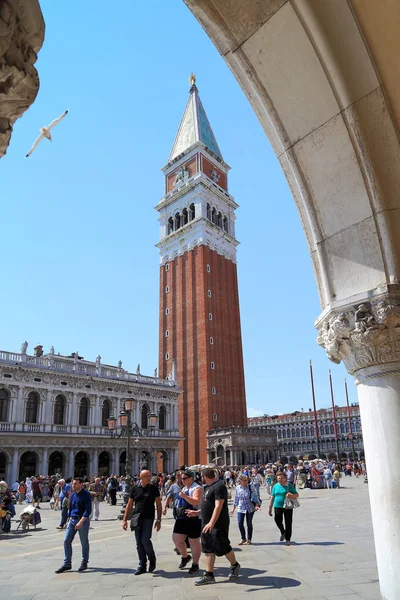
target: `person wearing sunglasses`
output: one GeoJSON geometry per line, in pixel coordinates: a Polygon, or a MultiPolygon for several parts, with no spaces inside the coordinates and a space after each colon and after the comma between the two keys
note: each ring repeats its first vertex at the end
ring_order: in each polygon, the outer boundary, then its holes
{"type": "Polygon", "coordinates": [[[181,473],[181,478],[184,486],[177,496],[174,502],[174,511],[175,523],[173,531],[173,540],[181,555],[181,561],[179,565],[179,569],[184,569],[192,559],[192,564],[189,570],[189,574],[193,574],[199,572],[199,563],[201,552],[201,545],[200,541],[201,533],[201,521],[198,515],[189,517],[187,513],[189,511],[197,510],[200,505],[202,498],[202,487],[195,482],[195,475],[191,470],[186,470],[181,473]],[[188,538],[190,547],[192,552],[192,557],[188,553],[186,543],[186,538],[188,538]]]}

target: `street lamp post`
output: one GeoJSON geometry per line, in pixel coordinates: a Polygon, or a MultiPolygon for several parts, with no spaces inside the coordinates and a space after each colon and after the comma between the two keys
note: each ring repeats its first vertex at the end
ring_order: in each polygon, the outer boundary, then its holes
{"type": "MultiPolygon", "coordinates": [[[[117,420],[113,415],[108,420],[108,428],[110,432],[111,438],[116,439],[121,438],[127,438],[125,472],[125,489],[123,495],[123,509],[122,514],[118,515],[119,520],[123,518],[123,513],[129,498],[131,489],[131,437],[134,435],[141,437],[142,433],[137,423],[132,421],[131,414],[135,407],[135,403],[134,399],[130,398],[125,400],[125,410],[122,411],[118,417],[118,424],[120,428],[119,433],[117,430],[117,420]]],[[[135,440],[137,443],[139,440],[135,440]]]]}

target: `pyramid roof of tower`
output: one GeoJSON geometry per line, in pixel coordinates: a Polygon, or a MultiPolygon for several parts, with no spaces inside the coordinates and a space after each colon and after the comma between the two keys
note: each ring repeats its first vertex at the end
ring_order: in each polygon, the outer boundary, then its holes
{"type": "Polygon", "coordinates": [[[168,161],[170,162],[190,148],[197,142],[201,142],[220,159],[224,160],[213,132],[200,98],[195,82],[190,89],[189,96],[171,152],[168,161]]]}

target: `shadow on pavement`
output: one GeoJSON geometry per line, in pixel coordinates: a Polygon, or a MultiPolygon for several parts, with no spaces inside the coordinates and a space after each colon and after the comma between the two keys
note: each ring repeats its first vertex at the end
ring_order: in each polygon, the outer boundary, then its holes
{"type": "Polygon", "coordinates": [[[122,574],[126,573],[131,574],[137,569],[135,568],[128,568],[108,567],[110,568],[104,567],[92,567],[88,566],[90,567],[84,573],[96,572],[103,573],[107,575],[116,574],[122,574]]]}
{"type": "MultiPolygon", "coordinates": [[[[290,546],[297,546],[308,545],[321,546],[342,545],[345,543],[343,542],[328,542],[330,541],[324,542],[298,542],[292,541],[290,546]]],[[[270,546],[268,545],[276,546],[280,546],[285,547],[285,543],[283,542],[278,541],[276,542],[263,542],[265,543],[257,542],[253,542],[252,546],[270,546]]],[[[237,551],[236,547],[235,549],[235,553],[237,551]]]]}
{"type": "MultiPolygon", "coordinates": [[[[285,577],[267,576],[263,570],[247,568],[242,568],[238,579],[233,581],[228,579],[229,572],[229,568],[217,568],[215,570],[216,584],[242,585],[253,586],[245,593],[256,591],[271,589],[279,589],[300,586],[301,582],[295,579],[285,577]],[[254,577],[255,574],[259,576],[254,577]]],[[[158,570],[153,575],[168,579],[180,579],[183,577],[194,581],[202,573],[202,569],[196,576],[189,577],[185,571],[173,572],[167,572],[162,570],[158,570]]]]}

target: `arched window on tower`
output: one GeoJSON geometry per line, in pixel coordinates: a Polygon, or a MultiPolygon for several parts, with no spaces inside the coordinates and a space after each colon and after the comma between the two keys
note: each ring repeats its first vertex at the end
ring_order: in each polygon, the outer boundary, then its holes
{"type": "Polygon", "coordinates": [[[207,203],[207,219],[210,220],[211,220],[211,207],[209,203],[207,203]]]}
{"type": "Polygon", "coordinates": [[[172,217],[171,216],[168,220],[168,224],[167,235],[171,234],[174,230],[174,222],[172,217]]]}
{"type": "Polygon", "coordinates": [[[141,414],[141,428],[144,429],[148,429],[148,417],[150,410],[149,411],[149,406],[146,404],[145,403],[142,407],[141,414]]]}
{"type": "Polygon", "coordinates": [[[39,399],[38,394],[34,392],[30,392],[27,399],[26,408],[26,417],[25,419],[27,423],[37,423],[38,409],[39,399]]]}
{"type": "Polygon", "coordinates": [[[0,389],[0,422],[4,422],[8,421],[8,413],[9,399],[10,395],[8,391],[7,390],[3,388],[4,389],[0,389]]]}
{"type": "Polygon", "coordinates": [[[175,231],[179,229],[181,226],[181,216],[179,212],[175,214],[174,221],[174,229],[175,231]]]}
{"type": "Polygon", "coordinates": [[[188,211],[185,207],[182,212],[182,226],[187,224],[188,222],[188,211]]]}
{"type": "Polygon", "coordinates": [[[228,220],[226,216],[224,216],[223,219],[223,227],[224,231],[229,232],[228,225],[228,220]]]}
{"type": "Polygon", "coordinates": [[[213,206],[211,213],[211,221],[215,224],[217,223],[216,210],[213,206]]]}
{"type": "Polygon", "coordinates": [[[166,410],[165,406],[161,406],[159,412],[159,417],[158,426],[160,430],[165,430],[166,428],[166,410]]]}
{"type": "Polygon", "coordinates": [[[195,217],[195,207],[194,203],[191,203],[189,207],[189,221],[192,221],[195,217]]]}
{"type": "Polygon", "coordinates": [[[222,230],[222,213],[220,212],[218,212],[217,219],[217,224],[222,230]]]}

